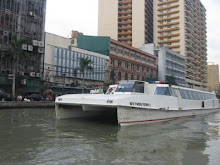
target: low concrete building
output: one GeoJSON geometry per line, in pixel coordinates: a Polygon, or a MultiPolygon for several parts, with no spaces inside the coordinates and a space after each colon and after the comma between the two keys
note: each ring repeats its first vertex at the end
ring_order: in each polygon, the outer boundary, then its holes
{"type": "Polygon", "coordinates": [[[213,91],[217,93],[218,93],[219,87],[219,65],[214,65],[215,64],[211,65],[208,65],[208,72],[207,70],[208,76],[208,89],[210,92],[214,92],[213,91]]]}
{"type": "Polygon", "coordinates": [[[151,54],[141,50],[120,42],[112,39],[109,37],[105,37],[89,36],[81,35],[77,37],[77,46],[81,48],[96,52],[103,54],[105,54],[110,57],[110,59],[108,63],[108,68],[107,79],[106,84],[112,84],[118,81],[123,80],[142,80],[144,81],[157,80],[157,57],[151,54]]]}
{"type": "Polygon", "coordinates": [[[109,58],[108,56],[98,53],[82,49],[75,47],[75,43],[73,43],[72,39],[63,37],[50,33],[46,33],[45,46],[46,49],[44,63],[44,73],[45,84],[50,84],[54,88],[60,89],[66,93],[80,93],[82,87],[83,73],[79,70],[80,64],[80,58],[84,58],[88,57],[93,62],[89,65],[94,69],[91,71],[85,71],[85,84],[87,88],[92,88],[92,86],[103,86],[106,79],[106,73],[107,65],[109,58]]]}
{"type": "Polygon", "coordinates": [[[176,81],[179,86],[185,86],[185,57],[175,52],[170,49],[163,47],[157,47],[153,45],[155,44],[146,44],[140,49],[154,55],[158,57],[158,80],[161,81],[165,81],[166,76],[170,76],[172,75],[175,77],[176,81]]]}

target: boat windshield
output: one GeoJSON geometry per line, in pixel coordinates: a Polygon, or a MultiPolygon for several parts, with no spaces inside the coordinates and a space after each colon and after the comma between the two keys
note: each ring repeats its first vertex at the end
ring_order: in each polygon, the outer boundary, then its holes
{"type": "Polygon", "coordinates": [[[125,82],[120,82],[120,83],[117,88],[115,92],[132,92],[133,86],[134,88],[135,81],[123,81],[125,82]]]}
{"type": "Polygon", "coordinates": [[[171,95],[168,87],[157,87],[155,93],[157,95],[166,95],[170,96],[171,95]]]}

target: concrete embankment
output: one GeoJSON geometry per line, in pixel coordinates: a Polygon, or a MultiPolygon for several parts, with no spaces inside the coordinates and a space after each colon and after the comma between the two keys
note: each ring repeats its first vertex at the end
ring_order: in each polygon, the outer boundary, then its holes
{"type": "Polygon", "coordinates": [[[6,101],[4,102],[0,102],[0,110],[3,109],[21,108],[54,108],[55,105],[53,101],[33,101],[29,102],[17,101],[6,101]]]}

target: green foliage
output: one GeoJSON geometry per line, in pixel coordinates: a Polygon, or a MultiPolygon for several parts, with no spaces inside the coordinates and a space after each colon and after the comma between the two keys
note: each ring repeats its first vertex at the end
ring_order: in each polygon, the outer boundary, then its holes
{"type": "Polygon", "coordinates": [[[13,34],[11,40],[7,42],[7,48],[5,52],[4,53],[3,57],[7,59],[7,60],[11,60],[13,64],[13,65],[17,64],[18,60],[21,58],[25,60],[29,58],[28,54],[23,50],[22,49],[22,45],[24,44],[28,44],[30,40],[24,39],[19,40],[16,35],[17,34],[13,34]]]}
{"type": "Polygon", "coordinates": [[[152,74],[149,75],[151,76],[147,77],[146,81],[149,82],[157,80],[154,78],[152,74]]]}
{"type": "Polygon", "coordinates": [[[94,69],[89,65],[92,63],[91,58],[90,60],[87,56],[86,58],[80,58],[80,69],[79,67],[81,73],[82,71],[83,74],[83,83],[82,84],[83,88],[82,93],[84,93],[84,81],[85,77],[84,79],[85,75],[85,72],[86,70],[91,71],[94,69]]]}
{"type": "Polygon", "coordinates": [[[94,69],[89,65],[92,63],[91,58],[90,60],[87,56],[86,58],[80,58],[80,68],[79,68],[82,73],[83,71],[83,73],[87,70],[91,71],[92,70],[94,69]]]}
{"type": "Polygon", "coordinates": [[[176,82],[176,78],[172,75],[170,76],[166,76],[165,79],[166,83],[167,83],[171,85],[178,85],[176,82]]]}

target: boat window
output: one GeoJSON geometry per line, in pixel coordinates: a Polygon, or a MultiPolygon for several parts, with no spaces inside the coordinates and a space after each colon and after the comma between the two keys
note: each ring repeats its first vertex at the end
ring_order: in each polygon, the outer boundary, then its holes
{"type": "Polygon", "coordinates": [[[132,92],[140,93],[144,93],[144,82],[135,82],[134,88],[133,88],[132,92]]]}
{"type": "Polygon", "coordinates": [[[168,87],[157,87],[155,93],[157,95],[166,95],[170,96],[170,92],[168,87]]]}
{"type": "Polygon", "coordinates": [[[187,90],[185,90],[185,92],[187,96],[188,100],[193,100],[192,95],[191,97],[191,92],[187,90]]]}
{"type": "Polygon", "coordinates": [[[201,96],[199,92],[196,92],[196,96],[198,100],[202,100],[201,96]]]}
{"type": "Polygon", "coordinates": [[[187,99],[187,94],[186,96],[185,90],[181,89],[180,88],[180,92],[182,99],[187,99]]]}
{"type": "Polygon", "coordinates": [[[121,81],[117,88],[115,92],[131,92],[134,86],[135,82],[136,81],[123,81],[122,83],[121,81]]]}
{"type": "Polygon", "coordinates": [[[174,88],[170,87],[170,90],[171,96],[177,97],[177,96],[176,92],[174,88]]]}
{"type": "Polygon", "coordinates": [[[212,99],[216,98],[215,94],[212,94],[212,99]]]}
{"type": "Polygon", "coordinates": [[[207,94],[205,94],[205,99],[208,100],[209,99],[209,95],[207,94]]]}
{"type": "Polygon", "coordinates": [[[196,98],[198,100],[200,100],[199,93],[197,92],[195,92],[196,98]]]}
{"type": "Polygon", "coordinates": [[[204,93],[201,93],[203,100],[206,100],[206,97],[204,93]]]}
{"type": "Polygon", "coordinates": [[[190,91],[192,96],[193,100],[197,100],[196,96],[194,91],[190,91]]]}

